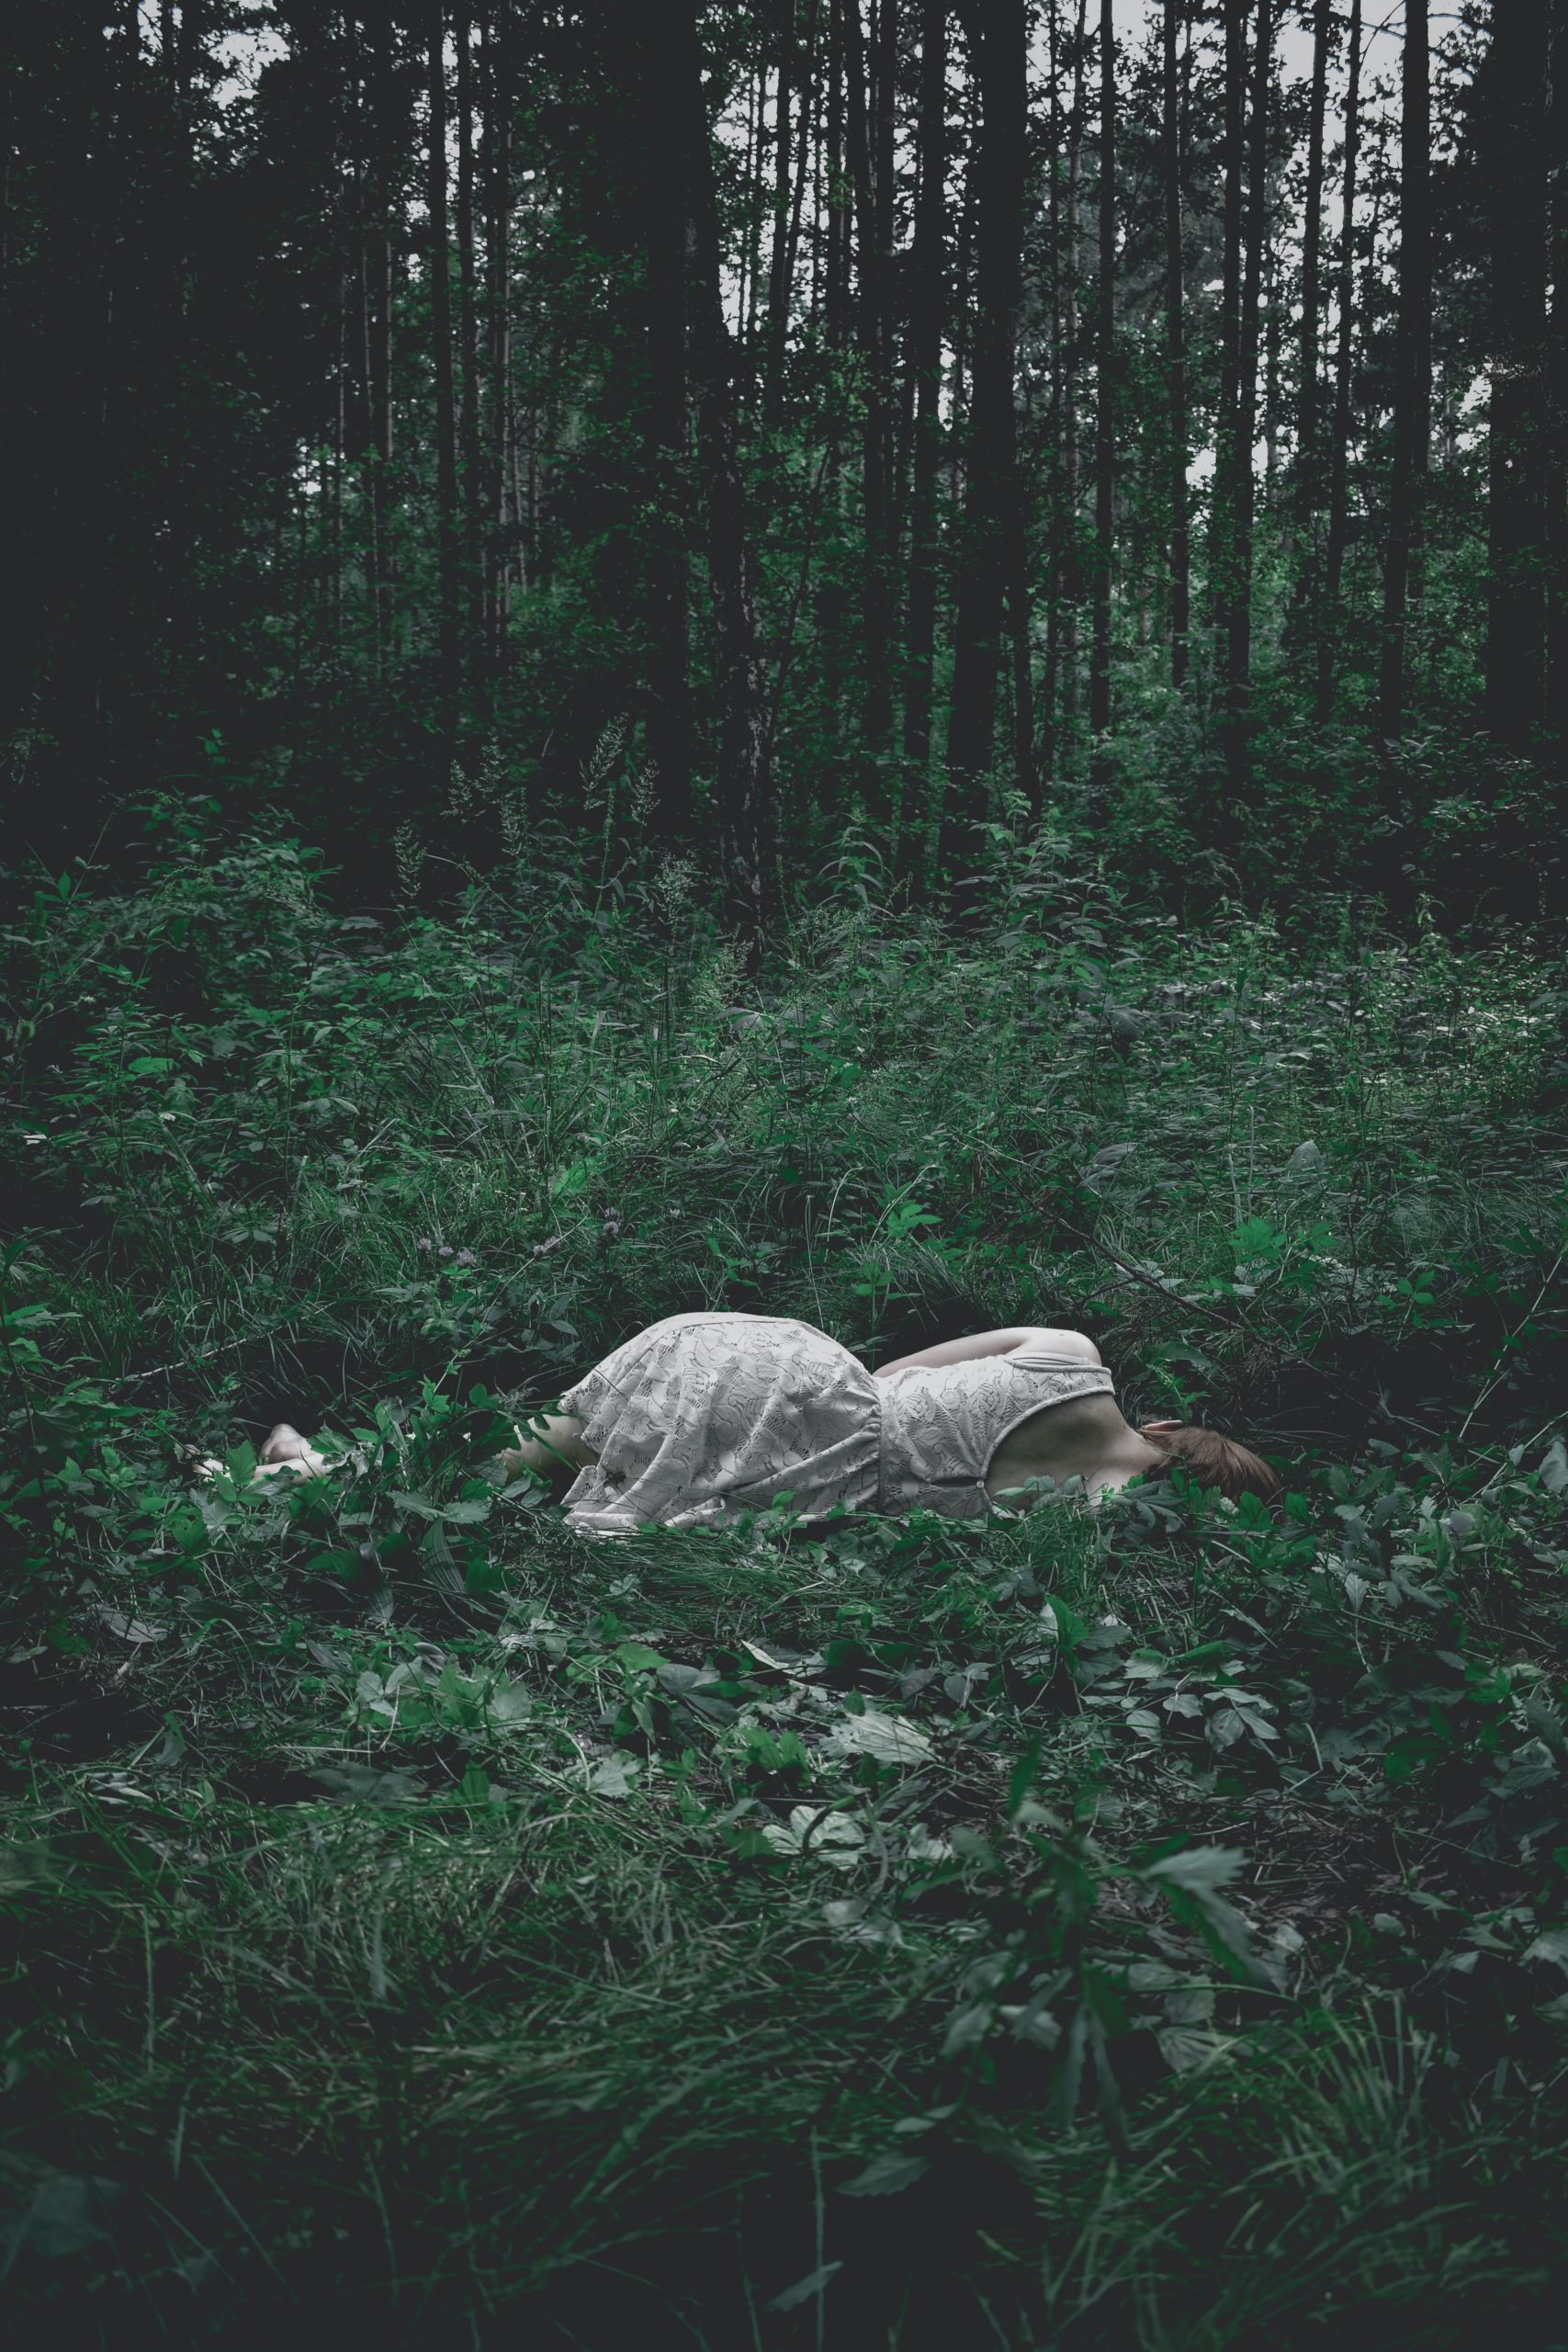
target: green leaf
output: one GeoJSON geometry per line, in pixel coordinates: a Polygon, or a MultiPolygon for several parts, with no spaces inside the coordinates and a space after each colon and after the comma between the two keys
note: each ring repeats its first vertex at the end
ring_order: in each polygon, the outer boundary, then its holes
{"type": "Polygon", "coordinates": [[[879,2197],[897,2194],[912,2186],[931,2170],[930,2158],[889,2151],[876,2156],[853,2180],[843,2185],[840,2193],[851,2197],[879,2197]]]}

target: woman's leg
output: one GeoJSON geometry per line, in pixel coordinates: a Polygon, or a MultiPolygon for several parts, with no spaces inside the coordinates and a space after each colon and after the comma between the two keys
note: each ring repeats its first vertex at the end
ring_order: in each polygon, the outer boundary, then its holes
{"type": "Polygon", "coordinates": [[[599,1456],[581,1441],[581,1420],[574,1415],[550,1414],[541,1411],[529,1414],[516,1430],[517,1443],[495,1458],[495,1465],[510,1481],[525,1469],[544,1477],[569,1483],[581,1468],[594,1465],[599,1456]]]}

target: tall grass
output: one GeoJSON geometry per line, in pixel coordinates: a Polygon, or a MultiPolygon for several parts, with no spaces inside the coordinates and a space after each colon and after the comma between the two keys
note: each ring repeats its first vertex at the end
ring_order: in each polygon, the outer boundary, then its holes
{"type": "Polygon", "coordinates": [[[539,841],[445,908],[348,913],[308,851],[271,836],[231,845],[171,822],[130,885],[93,874],[39,891],[7,935],[8,1172],[22,1210],[6,1256],[6,1705],[14,1736],[0,1872],[8,2002],[0,2147],[7,2294],[19,2328],[58,2340],[242,2342],[358,2321],[389,2342],[601,2344],[1261,2346],[1372,2321],[1390,2344],[1467,2344],[1483,2324],[1547,2345],[1561,2246],[1566,1745],[1556,1701],[1563,1629],[1562,969],[1522,937],[1394,936],[1349,900],[1299,926],[1220,904],[1195,922],[1120,890],[1066,838],[999,839],[980,915],[961,933],[883,897],[872,862],[852,856],[749,980],[676,865],[572,859],[539,841]],[[584,1545],[537,1490],[477,1476],[508,1394],[542,1399],[642,1323],[703,1304],[804,1315],[869,1357],[985,1322],[1060,1318],[1094,1329],[1130,1408],[1201,1413],[1246,1432],[1287,1469],[1280,1515],[1162,1485],[976,1526],[868,1521],[808,1533],[778,1510],[735,1530],[584,1545]],[[253,1444],[282,1410],[344,1441],[340,1473],[290,1495],[252,1489],[253,1444]]]}

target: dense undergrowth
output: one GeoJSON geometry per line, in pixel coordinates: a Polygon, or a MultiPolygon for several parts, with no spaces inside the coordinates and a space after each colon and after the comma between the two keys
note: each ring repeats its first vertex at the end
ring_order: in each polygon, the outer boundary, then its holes
{"type": "Polygon", "coordinates": [[[91,874],[39,891],[7,936],[5,1537],[4,2290],[19,2340],[234,2342],[364,2324],[387,2343],[804,2345],[1261,2346],[1371,2316],[1389,2346],[1563,2341],[1553,2288],[1568,2240],[1568,1748],[1563,1729],[1564,970],[1526,933],[1455,939],[1420,915],[1398,937],[1349,899],[1294,928],[1220,904],[1200,920],[1128,896],[1055,838],[998,843],[983,906],[962,932],[882,901],[867,863],[845,862],[750,980],[673,864],[610,876],[540,849],[440,913],[346,914],[308,852],[166,822],[134,884],[91,874]],[[1193,1412],[1249,1436],[1288,1474],[1276,1515],[1163,1484],[963,1527],[927,1518],[579,1542],[540,1491],[479,1476],[506,1396],[547,1400],[612,1343],[661,1314],[702,1304],[804,1315],[869,1357],[994,1321],[1063,1320],[1095,1331],[1130,1410],[1193,1412]],[[282,1411],[342,1441],[336,1476],[283,1496],[248,1487],[254,1443],[282,1411]]]}

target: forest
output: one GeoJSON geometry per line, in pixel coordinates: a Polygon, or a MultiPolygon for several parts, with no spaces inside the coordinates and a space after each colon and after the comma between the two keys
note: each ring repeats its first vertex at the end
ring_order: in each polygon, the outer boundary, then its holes
{"type": "Polygon", "coordinates": [[[8,2343],[244,2345],[368,2325],[387,2346],[602,2346],[1252,2352],[1374,2330],[1387,2347],[1560,2346],[1568,2225],[1568,11],[1553,0],[894,0],[52,1],[6,21],[0,277],[11,619],[0,641],[0,2304],[8,2343]],[[544,1477],[496,1466],[517,1422],[660,1317],[697,1310],[801,1319],[870,1367],[997,1326],[1091,1333],[1130,1419],[1203,1421],[1258,1450],[1282,1491],[1226,1497],[1173,1462],[1108,1493],[814,1518],[779,1498],[713,1522],[587,1536],[544,1477]],[[325,1449],[321,1478],[256,1475],[280,1419],[325,1449]]]}

